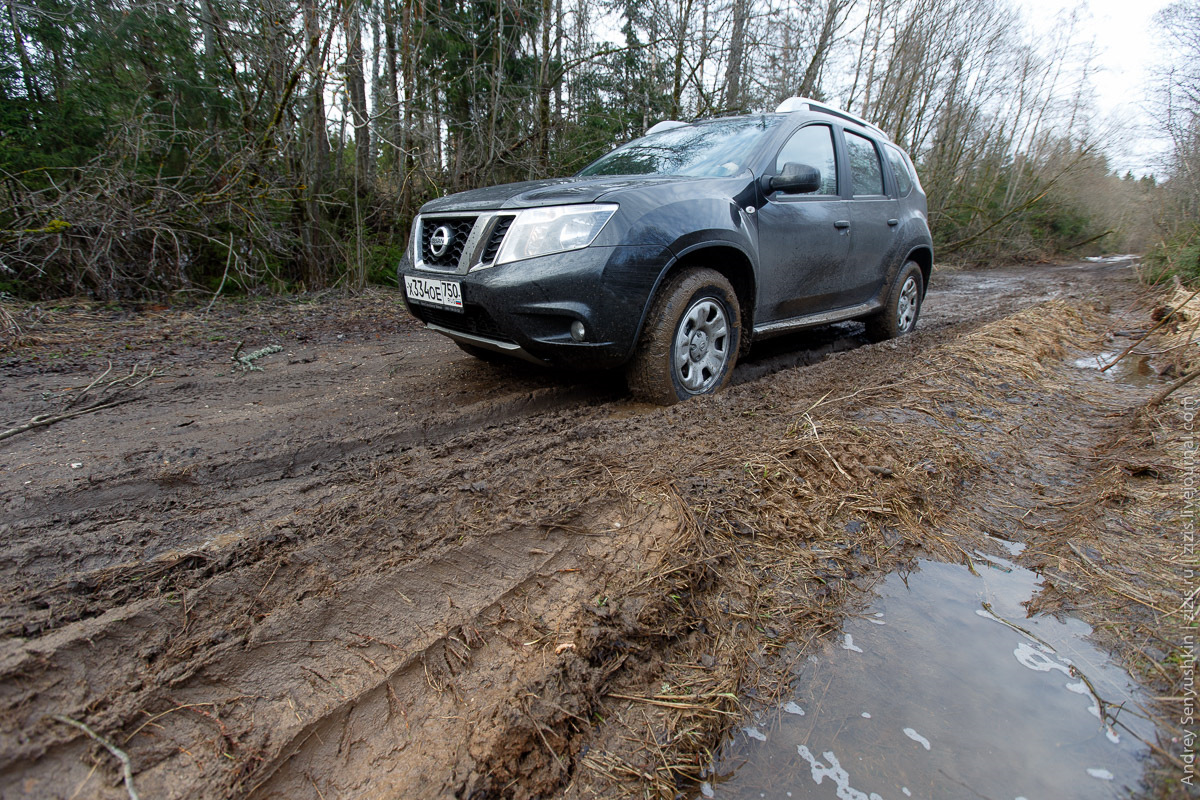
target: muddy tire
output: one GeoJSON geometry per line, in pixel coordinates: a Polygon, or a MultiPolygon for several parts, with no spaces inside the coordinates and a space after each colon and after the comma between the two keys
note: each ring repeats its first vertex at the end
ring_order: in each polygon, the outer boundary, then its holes
{"type": "Polygon", "coordinates": [[[655,296],[634,356],[625,373],[629,387],[636,399],[662,405],[670,405],[697,395],[714,393],[727,385],[737,358],[741,341],[741,316],[736,294],[727,279],[716,271],[705,268],[689,268],[670,276],[655,296]]]}
{"type": "Polygon", "coordinates": [[[913,261],[909,261],[903,267],[890,287],[882,311],[865,320],[867,337],[872,341],[878,342],[912,333],[916,326],[924,296],[924,284],[923,275],[919,265],[913,261]]]}

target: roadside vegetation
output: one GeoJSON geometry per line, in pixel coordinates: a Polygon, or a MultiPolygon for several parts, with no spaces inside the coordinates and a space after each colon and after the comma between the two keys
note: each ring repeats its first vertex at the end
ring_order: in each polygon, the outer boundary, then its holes
{"type": "Polygon", "coordinates": [[[1158,77],[1158,125],[1170,135],[1171,145],[1167,166],[1168,178],[1161,188],[1160,204],[1156,210],[1158,235],[1147,257],[1143,273],[1151,283],[1177,278],[1186,283],[1195,284],[1200,280],[1200,3],[1195,0],[1180,0],[1160,12],[1157,18],[1164,35],[1164,61],[1158,77]]]}
{"type": "MultiPolygon", "coordinates": [[[[782,98],[797,94],[829,100],[878,124],[915,155],[926,188],[940,257],[964,263],[1145,250],[1157,242],[1191,242],[1171,226],[1196,206],[1177,203],[1187,164],[1194,165],[1195,92],[1169,95],[1194,104],[1173,116],[1193,138],[1162,185],[1112,173],[1105,153],[1118,128],[1097,120],[1088,98],[1095,57],[1066,16],[1052,39],[1035,38],[1009,0],[726,0],[712,5],[689,0],[381,0],[270,0],[252,5],[219,0],[34,0],[8,4],[0,22],[0,291],[29,299],[84,293],[107,302],[179,292],[287,291],[392,281],[414,211],[431,196],[495,182],[568,174],[659,120],[772,109],[782,98]]],[[[1180,33],[1195,77],[1195,1],[1187,0],[1165,13],[1164,26],[1180,33]]]]}

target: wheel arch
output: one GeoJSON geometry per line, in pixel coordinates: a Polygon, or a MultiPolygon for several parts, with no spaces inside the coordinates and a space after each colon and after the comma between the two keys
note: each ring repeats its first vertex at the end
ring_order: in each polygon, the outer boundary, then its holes
{"type": "Polygon", "coordinates": [[[669,278],[680,271],[693,267],[705,267],[720,273],[730,282],[737,296],[742,323],[741,348],[743,354],[748,347],[752,328],[757,287],[753,262],[748,253],[737,245],[727,241],[696,244],[680,252],[660,273],[650,293],[637,328],[634,345],[640,340],[650,308],[660,289],[669,278]]]}
{"type": "Polygon", "coordinates": [[[913,249],[908,255],[904,262],[911,261],[917,263],[921,270],[923,283],[922,294],[924,295],[928,288],[931,276],[933,264],[933,253],[931,248],[927,246],[920,246],[913,249]]]}

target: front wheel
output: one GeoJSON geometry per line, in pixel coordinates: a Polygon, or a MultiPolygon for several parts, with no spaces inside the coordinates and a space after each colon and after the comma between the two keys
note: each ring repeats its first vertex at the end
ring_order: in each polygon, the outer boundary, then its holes
{"type": "Polygon", "coordinates": [[[669,277],[655,297],[635,354],[627,370],[627,380],[634,398],[662,405],[670,405],[697,395],[714,393],[724,387],[730,379],[741,342],[741,317],[736,295],[728,280],[718,272],[705,268],[689,268],[669,277]]]}
{"type": "Polygon", "coordinates": [[[875,343],[907,334],[915,329],[924,295],[924,285],[923,274],[917,262],[909,261],[902,268],[889,290],[882,310],[865,321],[867,336],[875,343]]]}

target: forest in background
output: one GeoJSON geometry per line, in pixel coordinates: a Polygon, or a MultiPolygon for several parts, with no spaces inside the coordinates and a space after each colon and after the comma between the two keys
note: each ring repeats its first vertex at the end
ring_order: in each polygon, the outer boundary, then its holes
{"type": "Polygon", "coordinates": [[[1158,16],[1166,48],[1175,48],[1152,100],[1175,145],[1161,176],[1140,178],[1112,173],[1108,156],[1128,127],[1098,120],[1090,97],[1099,62],[1066,16],[1052,39],[1037,38],[1007,0],[232,0],[5,0],[0,19],[0,293],[32,299],[78,293],[115,301],[185,291],[285,291],[392,281],[415,209],[434,196],[498,182],[567,175],[658,121],[771,110],[786,96],[824,99],[875,122],[912,153],[927,194],[939,260],[979,263],[1120,250],[1151,251],[1154,278],[1200,275],[1200,123],[1200,0],[1180,0],[1158,16]]]}

